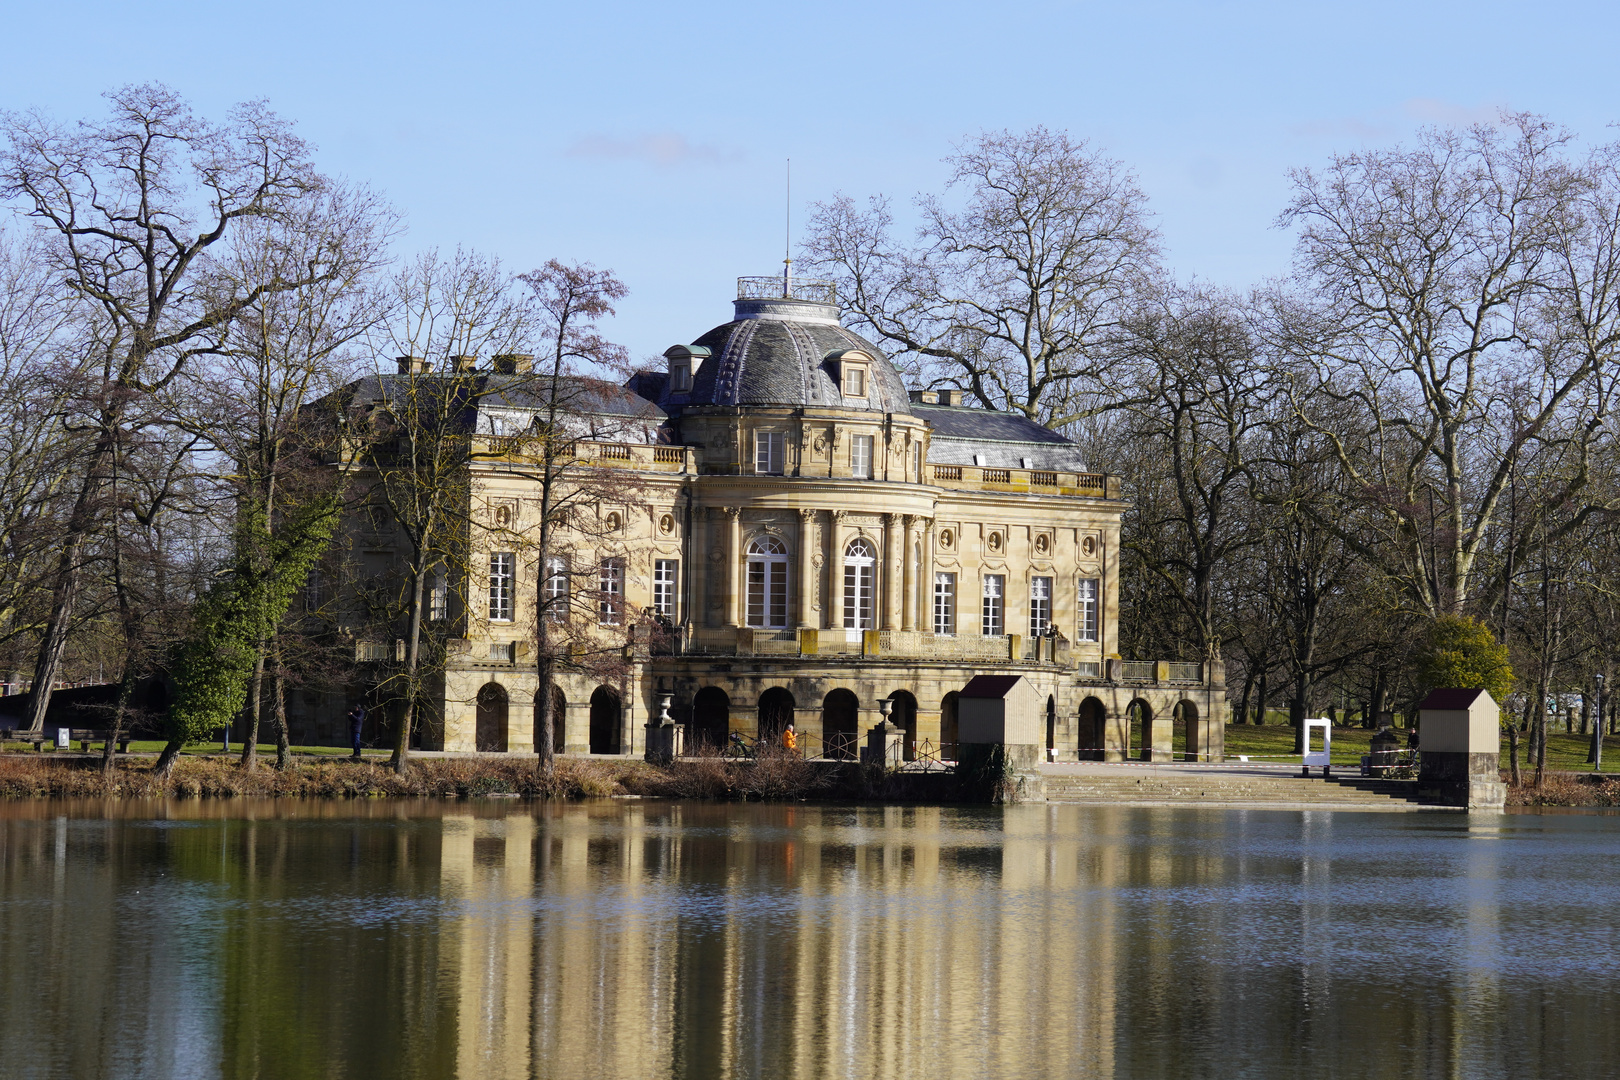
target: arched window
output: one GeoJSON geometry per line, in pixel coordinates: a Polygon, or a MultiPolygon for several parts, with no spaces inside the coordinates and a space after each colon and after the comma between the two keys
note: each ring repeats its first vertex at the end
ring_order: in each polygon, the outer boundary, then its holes
{"type": "Polygon", "coordinates": [[[844,625],[846,629],[870,629],[874,628],[873,613],[873,599],[876,553],[872,544],[864,538],[856,538],[846,547],[844,561],[844,594],[843,601],[844,625]]]}
{"type": "Polygon", "coordinates": [[[785,546],[775,537],[761,536],[749,546],[747,558],[747,624],[752,627],[786,627],[788,623],[788,555],[785,546]]]}

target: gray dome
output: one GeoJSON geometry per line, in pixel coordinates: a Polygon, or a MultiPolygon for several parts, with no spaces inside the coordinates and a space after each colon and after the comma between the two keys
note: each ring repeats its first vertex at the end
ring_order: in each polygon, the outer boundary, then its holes
{"type": "Polygon", "coordinates": [[[691,393],[671,395],[666,391],[664,399],[675,406],[818,406],[910,414],[910,404],[903,380],[883,352],[860,336],[840,326],[836,304],[776,297],[736,299],[734,321],[710,330],[691,345],[692,350],[707,349],[708,355],[695,370],[691,393]],[[869,392],[865,399],[845,398],[841,393],[834,359],[853,349],[871,357],[869,392]]]}

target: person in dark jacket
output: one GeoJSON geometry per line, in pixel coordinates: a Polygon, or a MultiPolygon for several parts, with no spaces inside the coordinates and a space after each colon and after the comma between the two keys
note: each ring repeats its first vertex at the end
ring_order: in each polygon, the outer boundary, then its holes
{"type": "Polygon", "coordinates": [[[348,712],[353,750],[352,760],[357,762],[361,760],[362,734],[367,712],[363,704],[358,703],[348,712]]]}

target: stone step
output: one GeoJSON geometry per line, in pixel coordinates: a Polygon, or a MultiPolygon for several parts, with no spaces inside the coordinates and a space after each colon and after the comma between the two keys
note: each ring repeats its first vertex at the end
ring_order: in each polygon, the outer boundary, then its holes
{"type": "Polygon", "coordinates": [[[1418,805],[1414,782],[1354,777],[1334,778],[1196,776],[1159,777],[1103,776],[1045,776],[1046,797],[1049,801],[1120,802],[1141,801],[1162,802],[1373,806],[1418,805]]]}

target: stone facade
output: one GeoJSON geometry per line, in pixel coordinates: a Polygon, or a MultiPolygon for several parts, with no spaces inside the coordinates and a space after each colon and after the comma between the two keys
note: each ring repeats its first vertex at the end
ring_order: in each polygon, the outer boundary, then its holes
{"type": "MultiPolygon", "coordinates": [[[[956,696],[975,674],[1020,673],[1047,700],[1047,747],[1056,760],[1172,757],[1172,714],[1186,727],[1184,753],[1219,760],[1225,711],[1223,676],[1204,664],[1122,661],[1117,645],[1121,494],[1116,478],[1087,469],[1075,445],[1021,417],[964,407],[957,392],[907,392],[883,353],[838,324],[838,310],[822,295],[749,299],[745,288],[733,321],[666,352],[667,371],[645,373],[578,416],[580,465],[597,489],[586,520],[575,514],[549,550],[566,551],[573,589],[597,590],[595,639],[623,658],[610,678],[563,671],[556,677],[563,752],[641,754],[662,696],[694,741],[772,734],[791,718],[806,752],[848,758],[890,698],[910,756],[953,756],[956,696]],[[1128,709],[1150,718],[1132,739],[1128,709]]],[[[534,607],[543,585],[537,551],[538,493],[523,437],[521,394],[508,394],[478,417],[468,499],[468,557],[432,629],[449,643],[421,743],[428,748],[533,753],[535,748],[534,607]]],[[[388,547],[374,522],[348,525],[350,546],[388,547]]],[[[343,708],[336,698],[310,705],[314,713],[343,708]]]]}

